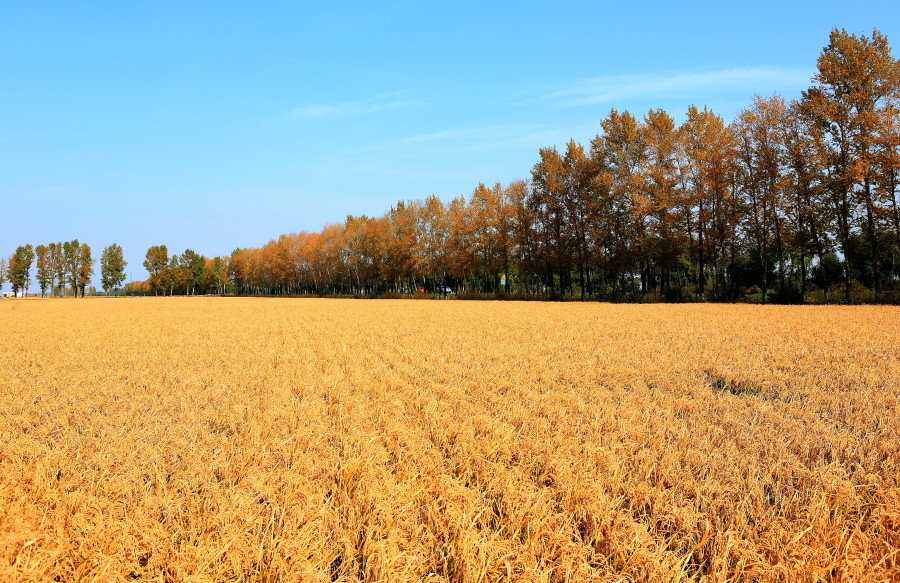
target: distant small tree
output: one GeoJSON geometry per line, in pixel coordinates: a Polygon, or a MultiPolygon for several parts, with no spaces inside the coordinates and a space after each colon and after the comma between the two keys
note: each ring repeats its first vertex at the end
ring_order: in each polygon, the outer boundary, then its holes
{"type": "Polygon", "coordinates": [[[183,277],[186,290],[186,293],[193,295],[202,284],[204,270],[206,265],[206,258],[190,249],[187,249],[181,256],[179,260],[179,264],[183,272],[183,277]]]}
{"type": "Polygon", "coordinates": [[[62,243],[63,255],[65,260],[66,270],[66,277],[72,289],[74,297],[78,297],[78,280],[79,268],[81,264],[81,246],[76,238],[75,240],[62,243]]]}
{"type": "Polygon", "coordinates": [[[94,262],[91,256],[91,248],[84,242],[80,247],[79,259],[80,259],[77,270],[77,284],[81,291],[82,298],[85,297],[85,291],[86,287],[91,281],[94,271],[93,266],[94,262]]]}
{"type": "Polygon", "coordinates": [[[175,288],[181,285],[185,285],[186,279],[185,272],[179,260],[178,255],[173,254],[169,261],[166,273],[167,273],[166,284],[169,290],[169,296],[174,295],[175,288]]]}
{"type": "Polygon", "coordinates": [[[823,256],[819,262],[813,269],[813,281],[823,290],[825,299],[828,299],[829,288],[842,280],[844,275],[844,265],[835,253],[828,253],[823,256]]]}
{"type": "Polygon", "coordinates": [[[148,295],[151,291],[149,283],[146,281],[132,281],[124,285],[124,293],[127,295],[148,295]]]}
{"type": "Polygon", "coordinates": [[[5,257],[0,257],[0,290],[2,290],[3,283],[6,281],[8,265],[8,261],[5,257]]]}
{"type": "Polygon", "coordinates": [[[225,288],[228,278],[228,266],[225,258],[220,257],[216,257],[206,261],[203,278],[203,285],[206,290],[215,288],[217,294],[225,294],[225,288]]]}
{"type": "Polygon", "coordinates": [[[63,244],[60,242],[49,244],[49,256],[50,268],[52,272],[54,281],[56,285],[56,293],[60,296],[65,296],[65,290],[66,276],[68,271],[66,259],[63,248],[63,244]]]}
{"type": "Polygon", "coordinates": [[[101,285],[106,293],[115,292],[121,287],[125,279],[125,268],[128,263],[124,260],[122,247],[114,243],[104,249],[101,256],[101,285]]]}
{"type": "Polygon", "coordinates": [[[52,290],[53,284],[53,272],[50,255],[50,248],[45,245],[38,245],[35,249],[37,260],[37,279],[41,292],[43,298],[48,289],[52,290]]]}
{"type": "Polygon", "coordinates": [[[15,253],[10,257],[7,272],[15,295],[20,291],[26,293],[30,283],[30,272],[35,254],[32,245],[26,245],[17,247],[15,253]]]}
{"type": "Polygon", "coordinates": [[[165,292],[169,259],[166,245],[159,245],[157,246],[152,246],[147,250],[143,264],[149,275],[147,282],[151,291],[157,295],[161,289],[165,292]]]}

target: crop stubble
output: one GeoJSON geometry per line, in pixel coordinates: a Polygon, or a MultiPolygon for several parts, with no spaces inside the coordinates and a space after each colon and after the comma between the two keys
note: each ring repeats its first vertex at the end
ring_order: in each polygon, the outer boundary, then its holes
{"type": "Polygon", "coordinates": [[[289,581],[900,581],[900,311],[889,307],[800,307],[186,298],[0,301],[0,580],[289,581]]]}

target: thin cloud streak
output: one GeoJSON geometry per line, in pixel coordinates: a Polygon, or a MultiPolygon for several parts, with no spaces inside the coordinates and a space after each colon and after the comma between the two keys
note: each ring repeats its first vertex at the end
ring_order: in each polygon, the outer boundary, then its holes
{"type": "Polygon", "coordinates": [[[413,136],[403,139],[403,143],[421,146],[431,151],[470,151],[474,149],[484,151],[530,148],[535,148],[546,146],[548,140],[553,142],[572,128],[552,128],[547,126],[505,125],[486,126],[454,129],[413,136]]]}
{"type": "Polygon", "coordinates": [[[491,125],[493,126],[474,127],[445,130],[419,135],[409,137],[403,140],[405,142],[415,142],[434,143],[468,141],[481,141],[490,140],[507,137],[511,135],[519,134],[523,132],[523,128],[511,125],[491,125]]]}
{"type": "Polygon", "coordinates": [[[636,74],[609,76],[582,80],[564,89],[547,94],[535,100],[557,107],[572,107],[625,101],[629,99],[658,97],[671,98],[688,98],[698,95],[721,94],[751,91],[762,94],[767,94],[784,87],[799,88],[809,84],[812,74],[811,70],[775,67],[748,67],[698,73],[679,73],[662,75],[646,74],[636,74]]]}
{"type": "Polygon", "coordinates": [[[347,117],[422,105],[422,100],[413,100],[393,99],[408,92],[405,91],[395,91],[375,96],[368,99],[344,102],[335,104],[319,104],[295,108],[291,110],[290,115],[292,119],[334,117],[347,117]]]}
{"type": "MultiPolygon", "coordinates": [[[[475,152],[479,154],[480,165],[491,164],[491,160],[503,160],[509,152],[531,152],[535,155],[541,147],[564,143],[573,135],[582,134],[585,128],[556,127],[526,124],[520,125],[510,124],[450,129],[371,144],[338,152],[317,163],[317,170],[328,175],[358,175],[430,179],[435,172],[432,166],[434,160],[441,160],[452,166],[446,171],[452,175],[458,174],[461,157],[475,152]]],[[[527,173],[527,165],[520,170],[527,173]]]]}

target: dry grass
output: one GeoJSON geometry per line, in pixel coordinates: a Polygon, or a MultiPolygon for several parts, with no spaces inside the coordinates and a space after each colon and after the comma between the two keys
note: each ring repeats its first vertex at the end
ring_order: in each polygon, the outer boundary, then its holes
{"type": "Polygon", "coordinates": [[[900,310],[883,307],[772,307],[182,298],[20,301],[0,300],[0,581],[685,581],[900,581],[900,310]]]}

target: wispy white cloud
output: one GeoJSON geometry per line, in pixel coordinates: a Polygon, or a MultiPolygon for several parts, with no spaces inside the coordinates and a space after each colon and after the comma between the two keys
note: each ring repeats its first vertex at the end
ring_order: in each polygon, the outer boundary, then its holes
{"type": "Polygon", "coordinates": [[[379,142],[339,151],[328,159],[333,162],[338,161],[336,167],[341,168],[350,159],[379,159],[390,158],[396,160],[405,159],[409,160],[437,154],[455,154],[475,152],[487,153],[522,149],[531,150],[560,140],[564,136],[571,135],[571,128],[553,128],[546,126],[509,124],[511,125],[495,125],[450,129],[379,142]]]}
{"type": "Polygon", "coordinates": [[[507,125],[494,125],[453,129],[412,136],[403,140],[404,144],[433,151],[492,151],[522,149],[534,149],[536,143],[540,146],[559,140],[561,136],[568,135],[572,128],[562,128],[543,125],[511,124],[507,125]]]}
{"type": "Polygon", "coordinates": [[[394,181],[399,185],[415,182],[427,185],[440,180],[465,184],[480,177],[485,180],[516,178],[528,171],[529,163],[519,163],[520,159],[530,160],[541,147],[556,144],[563,144],[573,135],[577,135],[580,128],[531,124],[509,124],[454,128],[390,139],[340,151],[316,162],[317,172],[331,176],[366,176],[380,180],[394,181]]]}
{"type": "Polygon", "coordinates": [[[776,91],[792,90],[806,86],[813,74],[811,70],[779,67],[746,67],[694,73],[633,74],[598,77],[577,81],[566,87],[541,96],[536,101],[559,107],[568,107],[620,102],[643,98],[704,98],[710,95],[751,92],[765,94],[776,91]]]}
{"type": "Polygon", "coordinates": [[[460,128],[440,131],[412,136],[404,139],[407,142],[444,142],[448,141],[493,139],[502,136],[506,136],[516,131],[515,126],[493,125],[491,126],[460,128]]]}
{"type": "Polygon", "coordinates": [[[407,91],[394,91],[366,99],[330,104],[318,104],[305,106],[292,109],[289,116],[294,119],[333,117],[347,117],[403,108],[423,105],[422,100],[410,99],[401,99],[400,97],[408,93],[407,91]]]}

